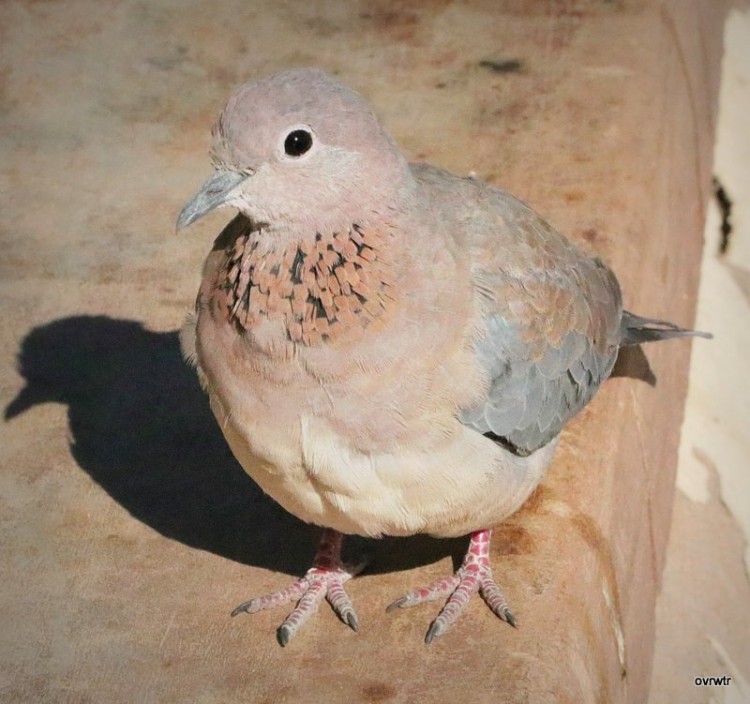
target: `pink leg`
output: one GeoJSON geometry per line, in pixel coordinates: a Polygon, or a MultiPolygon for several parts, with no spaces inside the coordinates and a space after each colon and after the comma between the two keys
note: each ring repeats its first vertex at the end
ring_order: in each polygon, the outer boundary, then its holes
{"type": "Polygon", "coordinates": [[[343,622],[349,625],[356,632],[358,628],[358,621],[350,599],[343,588],[343,584],[362,570],[366,563],[345,567],[341,560],[342,534],[332,529],[324,529],[312,567],[303,577],[284,589],[265,596],[252,599],[239,605],[230,614],[235,616],[243,612],[251,614],[294,600],[298,600],[296,607],[287,617],[277,631],[277,637],[280,644],[284,647],[303,625],[318,609],[324,597],[328,600],[335,612],[343,622]]]}
{"type": "Polygon", "coordinates": [[[500,618],[515,627],[515,619],[503,594],[493,579],[489,559],[489,548],[492,530],[480,530],[472,534],[468,550],[461,566],[455,574],[412,592],[392,603],[387,609],[404,608],[448,596],[447,601],[429,628],[425,639],[428,644],[436,637],[442,635],[456,620],[468,602],[472,594],[478,591],[491,610],[500,618]]]}

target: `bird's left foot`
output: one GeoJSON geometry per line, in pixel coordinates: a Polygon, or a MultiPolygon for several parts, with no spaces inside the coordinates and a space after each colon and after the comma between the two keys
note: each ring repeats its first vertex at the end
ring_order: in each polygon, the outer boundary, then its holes
{"type": "Polygon", "coordinates": [[[387,611],[399,608],[407,608],[424,602],[436,600],[449,595],[448,599],[440,612],[428,629],[425,640],[428,644],[435,638],[445,633],[456,620],[467,604],[472,594],[478,592],[493,612],[500,618],[515,627],[515,619],[502,592],[493,579],[489,559],[489,550],[491,530],[481,530],[472,534],[469,547],[461,567],[451,576],[438,581],[426,587],[414,591],[388,605],[387,611]]]}
{"type": "Polygon", "coordinates": [[[318,609],[322,601],[326,598],[339,618],[353,630],[358,631],[358,620],[350,599],[343,587],[344,583],[360,572],[365,566],[365,562],[352,566],[344,565],[341,559],[341,545],[343,536],[335,530],[326,529],[323,533],[312,568],[301,578],[288,587],[268,595],[252,599],[239,605],[230,614],[235,616],[242,612],[252,614],[291,601],[297,600],[296,606],[277,630],[277,638],[281,646],[285,646],[304,624],[318,609]]]}

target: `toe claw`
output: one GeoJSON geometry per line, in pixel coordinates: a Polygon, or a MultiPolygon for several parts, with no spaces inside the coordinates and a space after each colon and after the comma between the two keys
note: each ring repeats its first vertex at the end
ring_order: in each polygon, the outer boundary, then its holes
{"type": "Polygon", "coordinates": [[[293,633],[289,626],[284,624],[277,629],[277,641],[281,647],[285,647],[291,639],[293,635],[293,633]]]}
{"type": "Polygon", "coordinates": [[[397,609],[405,606],[407,601],[409,597],[405,596],[397,599],[387,606],[385,612],[389,613],[397,609]]]}
{"type": "Polygon", "coordinates": [[[253,602],[249,601],[248,602],[244,602],[240,604],[231,611],[230,617],[234,617],[242,613],[248,613],[249,606],[253,602]]]}
{"type": "Polygon", "coordinates": [[[425,637],[425,642],[428,646],[434,638],[440,636],[444,630],[441,623],[437,619],[433,621],[428,630],[425,637]]]}
{"type": "Polygon", "coordinates": [[[350,611],[345,614],[345,621],[354,632],[358,632],[358,620],[355,613],[352,611],[350,611]]]}

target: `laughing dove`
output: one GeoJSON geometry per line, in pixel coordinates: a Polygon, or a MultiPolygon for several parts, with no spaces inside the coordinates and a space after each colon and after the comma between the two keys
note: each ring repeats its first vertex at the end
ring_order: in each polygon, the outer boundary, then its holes
{"type": "Polygon", "coordinates": [[[253,612],[292,600],[298,603],[277,632],[284,646],[326,597],[342,620],[356,630],[358,618],[342,585],[362,567],[344,566],[340,554],[343,534],[404,536],[421,533],[443,536],[471,535],[466,559],[454,575],[399,599],[391,607],[405,607],[447,596],[447,602],[427,631],[427,642],[446,631],[477,590],[498,617],[515,624],[506,600],[493,579],[489,561],[490,528],[517,510],[544,476],[563,425],[582,408],[611,373],[620,346],[695,334],[668,323],[642,318],[623,311],[617,279],[604,263],[583,254],[521,201],[476,179],[459,177],[429,165],[408,163],[362,97],[318,70],[292,70],[238,88],[214,126],[211,153],[215,173],[178,215],[181,229],[216,207],[231,206],[240,212],[217,238],[206,262],[195,311],[182,330],[183,351],[196,365],[221,429],[238,460],[259,486],[293,515],[325,528],[312,569],[287,589],[243,603],[233,613],[253,612]]]}

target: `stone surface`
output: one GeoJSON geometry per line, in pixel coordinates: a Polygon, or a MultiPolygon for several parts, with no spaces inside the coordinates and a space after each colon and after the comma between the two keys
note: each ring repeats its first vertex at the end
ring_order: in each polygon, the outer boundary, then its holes
{"type": "Polygon", "coordinates": [[[709,700],[724,704],[739,704],[750,700],[750,472],[750,439],[746,424],[750,409],[750,382],[745,371],[750,338],[750,135],[747,129],[747,115],[750,108],[750,8],[736,8],[727,16],[714,171],[732,204],[727,249],[721,254],[722,215],[715,198],[708,211],[696,324],[716,335],[710,346],[695,346],[691,362],[689,390],[680,446],[676,500],[662,591],[658,601],[652,704],[677,701],[683,704],[700,704],[709,700]],[[694,685],[696,677],[732,677],[731,683],[710,687],[694,685]]]}
{"type": "Polygon", "coordinates": [[[0,530],[4,578],[0,594],[0,699],[9,702],[284,702],[450,702],[474,692],[477,702],[643,702],[647,695],[653,644],[653,610],[670,519],[677,445],[690,345],[676,342],[645,349],[657,386],[627,378],[613,379],[565,434],[549,478],[522,511],[498,529],[493,547],[493,569],[520,623],[513,631],[477,602],[449,635],[427,648],[421,642],[433,612],[427,607],[384,615],[391,599],[444,573],[466,543],[418,538],[349,546],[374,551],[373,568],[348,586],[359,616],[360,634],[353,634],[324,609],[284,651],[275,644],[276,612],[230,620],[230,609],[250,596],[269,592],[306,570],[317,535],[267,500],[232,460],[192,374],[180,361],[176,331],[196,292],[200,263],[226,216],[217,214],[179,237],[173,235],[175,214],[207,174],[208,127],[231,89],[242,81],[294,65],[319,65],[367,95],[406,152],[460,173],[472,172],[521,196],[588,250],[606,258],[622,281],[628,308],[688,325],[692,322],[704,207],[708,192],[722,21],[719,4],[688,0],[546,0],[452,3],[280,2],[36,2],[19,0],[0,4],[1,150],[0,290],[2,311],[0,402],[7,413],[0,430],[0,530]]]}

